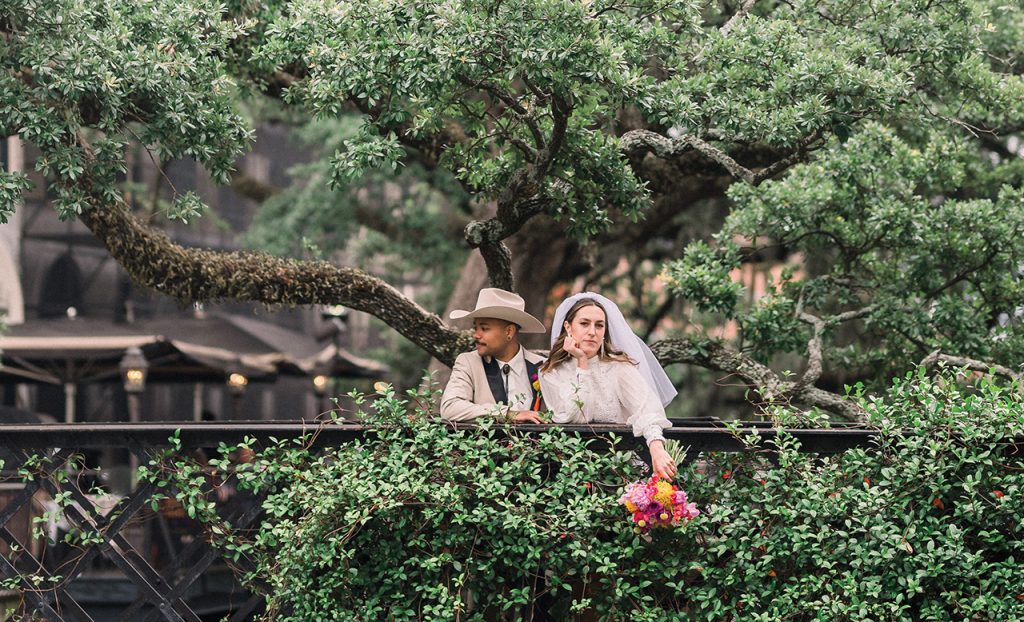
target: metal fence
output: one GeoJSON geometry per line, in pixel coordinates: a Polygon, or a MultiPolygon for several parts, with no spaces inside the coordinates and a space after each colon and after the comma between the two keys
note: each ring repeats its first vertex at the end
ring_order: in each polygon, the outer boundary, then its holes
{"type": "MultiPolygon", "coordinates": [[[[9,583],[7,607],[13,619],[88,622],[153,622],[157,621],[196,622],[225,619],[240,622],[261,611],[262,595],[247,593],[235,579],[247,568],[228,565],[207,541],[200,526],[173,501],[174,490],[147,482],[137,483],[128,465],[145,464],[168,449],[172,434],[179,440],[181,454],[241,443],[247,436],[265,442],[317,433],[315,443],[324,448],[374,433],[372,428],[351,424],[312,425],[261,422],[144,424],[0,425],[0,458],[4,459],[4,483],[0,485],[0,576],[9,583]],[[87,466],[101,458],[108,463],[121,461],[120,479],[111,476],[118,468],[97,471],[87,466]],[[63,536],[73,530],[90,536],[83,541],[64,542],[63,536]]],[[[735,432],[712,420],[676,420],[666,436],[690,447],[691,453],[711,451],[735,452],[745,449],[735,432]]],[[[849,428],[789,430],[809,453],[835,453],[871,443],[874,433],[868,429],[849,428]]],[[[240,530],[256,526],[260,517],[260,500],[228,492],[216,499],[218,512],[240,530]]],[[[565,430],[587,436],[617,435],[631,440],[631,430],[621,426],[563,426],[565,430]]],[[[768,440],[779,433],[767,422],[744,422],[740,433],[756,431],[768,440]]],[[[545,426],[520,425],[519,432],[540,433],[545,426]]]]}

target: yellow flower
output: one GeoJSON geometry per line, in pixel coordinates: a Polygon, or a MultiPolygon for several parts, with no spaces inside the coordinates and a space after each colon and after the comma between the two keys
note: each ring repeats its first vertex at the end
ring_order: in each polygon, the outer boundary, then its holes
{"type": "Polygon", "coordinates": [[[632,513],[636,512],[639,509],[633,503],[629,501],[625,501],[625,505],[628,511],[632,513]]]}
{"type": "Polygon", "coordinates": [[[653,498],[663,506],[667,507],[671,505],[673,500],[673,495],[672,486],[669,482],[663,481],[659,481],[655,484],[657,491],[653,498]]]}
{"type": "Polygon", "coordinates": [[[642,528],[646,525],[646,521],[645,520],[641,520],[637,522],[637,525],[642,528]]]}

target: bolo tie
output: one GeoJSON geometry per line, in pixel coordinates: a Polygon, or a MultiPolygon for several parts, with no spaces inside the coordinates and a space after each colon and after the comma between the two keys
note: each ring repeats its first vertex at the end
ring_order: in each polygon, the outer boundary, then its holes
{"type": "Polygon", "coordinates": [[[505,363],[502,368],[503,377],[504,381],[504,386],[506,394],[506,399],[508,404],[511,405],[511,399],[509,395],[509,377],[511,370],[510,364],[505,363]]]}

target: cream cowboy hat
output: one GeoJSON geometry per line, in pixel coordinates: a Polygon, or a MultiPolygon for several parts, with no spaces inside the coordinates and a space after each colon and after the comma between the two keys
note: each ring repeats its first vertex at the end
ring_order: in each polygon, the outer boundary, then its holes
{"type": "Polygon", "coordinates": [[[524,311],[525,305],[523,298],[513,293],[497,288],[484,288],[479,293],[475,309],[471,311],[459,310],[454,310],[449,314],[449,318],[455,320],[481,318],[496,318],[517,324],[523,333],[541,333],[546,332],[544,325],[538,320],[524,311]]]}

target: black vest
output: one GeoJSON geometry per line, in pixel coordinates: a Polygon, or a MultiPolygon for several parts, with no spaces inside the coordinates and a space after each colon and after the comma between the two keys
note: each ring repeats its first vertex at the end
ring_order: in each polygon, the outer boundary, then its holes
{"type": "MultiPolygon", "coordinates": [[[[488,383],[496,403],[508,403],[508,398],[505,387],[501,366],[495,357],[485,357],[483,361],[484,368],[488,383]]],[[[524,358],[531,390],[531,405],[536,399],[537,395],[537,391],[533,384],[533,379],[538,376],[538,365],[524,358]]]]}

